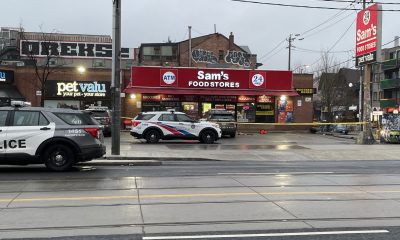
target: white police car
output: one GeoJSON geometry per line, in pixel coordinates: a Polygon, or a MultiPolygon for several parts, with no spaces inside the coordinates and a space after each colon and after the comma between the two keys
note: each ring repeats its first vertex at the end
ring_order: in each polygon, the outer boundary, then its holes
{"type": "Polygon", "coordinates": [[[220,138],[222,133],[220,128],[217,124],[204,121],[196,121],[192,119],[184,113],[171,110],[168,111],[143,112],[134,118],[131,131],[131,135],[139,139],[145,139],[149,143],[156,143],[161,139],[165,140],[170,139],[195,139],[200,141],[200,142],[209,144],[213,143],[220,138]]]}
{"type": "Polygon", "coordinates": [[[11,107],[0,107],[0,164],[4,164],[8,165],[13,164],[21,165],[32,164],[39,164],[43,163],[50,169],[56,171],[61,171],[69,169],[75,163],[101,157],[105,154],[106,149],[102,132],[98,122],[82,111],[67,109],[57,109],[34,107],[28,107],[22,102],[14,101],[11,107]]]}

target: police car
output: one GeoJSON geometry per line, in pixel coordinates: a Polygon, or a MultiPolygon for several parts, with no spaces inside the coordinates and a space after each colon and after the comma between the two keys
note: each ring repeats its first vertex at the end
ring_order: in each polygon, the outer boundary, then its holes
{"type": "Polygon", "coordinates": [[[213,143],[220,138],[222,133],[220,128],[217,124],[204,121],[196,121],[192,119],[184,113],[180,112],[175,112],[173,109],[168,111],[144,112],[135,117],[132,124],[131,133],[132,136],[139,139],[145,139],[149,143],[156,143],[161,139],[167,140],[168,139],[195,139],[200,141],[200,142],[209,144],[213,143]]]}
{"type": "Polygon", "coordinates": [[[30,107],[23,102],[13,101],[10,107],[0,107],[0,164],[16,164],[20,165],[31,164],[40,164],[44,163],[49,169],[56,171],[61,171],[68,170],[75,163],[101,157],[105,154],[106,149],[102,132],[98,122],[92,118],[88,114],[77,110],[48,108],[30,107]]]}

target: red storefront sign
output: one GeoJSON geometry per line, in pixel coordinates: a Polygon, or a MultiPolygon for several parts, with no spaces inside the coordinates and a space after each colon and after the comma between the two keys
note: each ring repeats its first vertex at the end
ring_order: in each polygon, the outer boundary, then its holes
{"type": "Polygon", "coordinates": [[[248,103],[255,102],[256,98],[255,96],[246,96],[240,95],[242,96],[238,96],[238,98],[237,102],[244,103],[248,103]]]}
{"type": "Polygon", "coordinates": [[[272,103],[274,102],[274,98],[270,96],[261,95],[263,96],[258,96],[257,99],[257,103],[272,103]]]}
{"type": "Polygon", "coordinates": [[[376,61],[377,51],[380,50],[381,34],[381,8],[379,4],[374,4],[364,10],[360,11],[357,15],[356,36],[356,64],[357,66],[366,64],[371,63],[376,61]]]}
{"type": "Polygon", "coordinates": [[[144,67],[134,66],[132,69],[131,84],[124,91],[128,93],[132,92],[151,93],[177,94],[232,95],[288,95],[293,96],[298,94],[292,89],[292,78],[293,76],[291,71],[240,70],[234,69],[209,69],[187,68],[172,68],[150,67],[144,67]]]}
{"type": "Polygon", "coordinates": [[[181,97],[179,95],[165,94],[143,94],[142,97],[142,101],[149,102],[158,102],[160,101],[165,102],[169,101],[170,102],[175,102],[181,101],[181,97]]]}

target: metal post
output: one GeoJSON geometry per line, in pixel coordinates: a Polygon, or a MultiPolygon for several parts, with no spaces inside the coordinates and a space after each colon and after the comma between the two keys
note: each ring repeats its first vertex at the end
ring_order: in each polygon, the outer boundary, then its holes
{"type": "Polygon", "coordinates": [[[291,53],[292,43],[291,45],[292,41],[292,35],[291,33],[288,40],[289,44],[288,50],[289,48],[288,57],[288,69],[290,72],[291,68],[291,53]]]}
{"type": "Polygon", "coordinates": [[[372,65],[368,64],[364,66],[364,90],[363,117],[363,121],[366,123],[363,129],[363,144],[372,144],[374,141],[373,134],[372,136],[371,115],[372,111],[371,106],[371,79],[372,65]]]}
{"type": "MultiPolygon", "coordinates": [[[[361,123],[363,120],[363,88],[363,72],[360,67],[359,89],[359,105],[358,109],[359,113],[359,122],[361,123]]],[[[363,131],[363,126],[364,125],[360,124],[360,131],[363,131]]]]}
{"type": "Polygon", "coordinates": [[[112,81],[111,85],[112,105],[112,155],[120,155],[120,137],[121,115],[121,102],[120,95],[121,91],[120,86],[120,60],[121,38],[121,0],[113,0],[113,18],[112,41],[112,81]]]}
{"type": "Polygon", "coordinates": [[[188,58],[188,67],[191,67],[191,57],[192,45],[191,32],[191,28],[193,27],[189,26],[188,25],[189,37],[189,43],[188,58]]]}
{"type": "MultiPolygon", "coordinates": [[[[363,87],[363,105],[362,118],[365,123],[361,136],[361,144],[373,144],[374,142],[374,138],[372,133],[371,118],[372,109],[371,108],[371,80],[372,64],[367,64],[364,66],[363,87]]],[[[363,9],[367,8],[366,7],[366,0],[363,0],[363,9]]]]}

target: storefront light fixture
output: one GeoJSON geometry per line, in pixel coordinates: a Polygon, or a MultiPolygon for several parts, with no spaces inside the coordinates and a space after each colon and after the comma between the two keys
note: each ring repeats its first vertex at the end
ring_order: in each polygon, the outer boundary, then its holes
{"type": "Polygon", "coordinates": [[[284,95],[282,95],[281,97],[280,95],[280,100],[283,101],[284,101],[288,98],[284,95]]]}
{"type": "Polygon", "coordinates": [[[80,74],[82,74],[86,72],[86,71],[85,67],[81,66],[79,66],[78,69],[77,69],[80,74]]]}
{"type": "Polygon", "coordinates": [[[136,94],[130,94],[130,98],[132,99],[136,99],[136,94]]]}

